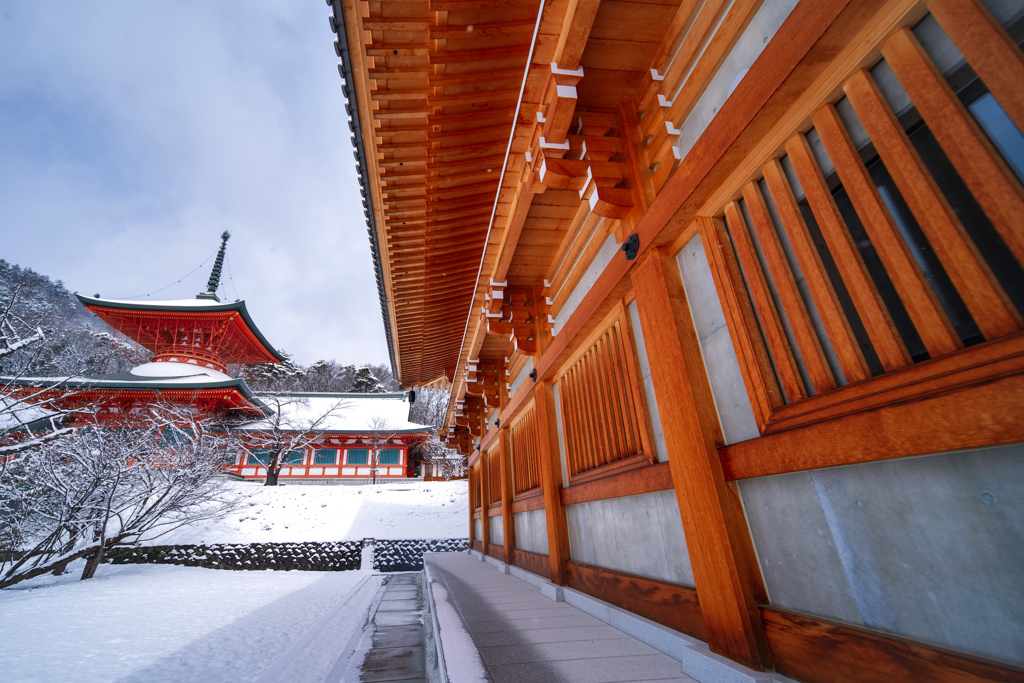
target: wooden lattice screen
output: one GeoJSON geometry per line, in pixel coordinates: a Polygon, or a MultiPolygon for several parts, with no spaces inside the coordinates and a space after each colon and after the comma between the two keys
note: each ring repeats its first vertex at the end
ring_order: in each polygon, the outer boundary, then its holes
{"type": "Polygon", "coordinates": [[[541,484],[535,414],[535,409],[531,407],[510,427],[510,433],[512,460],[513,484],[514,494],[520,494],[538,488],[541,484]]]}
{"type": "MultiPolygon", "coordinates": [[[[1013,146],[1024,123],[1018,87],[994,77],[983,82],[964,69],[943,71],[932,58],[948,51],[934,36],[955,46],[978,71],[986,67],[989,48],[952,21],[943,23],[948,37],[927,17],[917,28],[899,28],[881,43],[882,61],[857,71],[843,83],[840,98],[819,108],[811,118],[812,128],[789,137],[782,154],[763,163],[760,177],[739,188],[741,196],[704,224],[712,244],[733,248],[743,275],[718,267],[724,287],[749,294],[759,327],[734,316],[729,325],[747,346],[760,333],[773,365],[761,374],[776,376],[786,404],[1020,331],[1024,297],[1024,193],[1020,153],[1013,146]]],[[[1010,46],[992,44],[1017,61],[1010,46]]]]}
{"type": "Polygon", "coordinates": [[[643,453],[650,456],[632,348],[627,337],[628,329],[621,311],[606,329],[564,372],[558,380],[559,398],[563,423],[568,468],[570,477],[643,453]]]}
{"type": "Polygon", "coordinates": [[[488,503],[500,502],[502,500],[501,485],[501,462],[499,449],[495,448],[484,454],[487,459],[488,473],[488,503]]]}

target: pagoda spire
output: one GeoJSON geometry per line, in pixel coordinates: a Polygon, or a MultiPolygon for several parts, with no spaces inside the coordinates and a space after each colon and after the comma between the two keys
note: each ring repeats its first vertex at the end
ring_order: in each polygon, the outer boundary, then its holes
{"type": "Polygon", "coordinates": [[[219,302],[219,298],[216,295],[216,290],[218,289],[221,275],[226,248],[226,244],[231,235],[228,231],[224,231],[221,236],[221,243],[207,286],[207,290],[197,295],[196,299],[211,299],[219,302]]]}

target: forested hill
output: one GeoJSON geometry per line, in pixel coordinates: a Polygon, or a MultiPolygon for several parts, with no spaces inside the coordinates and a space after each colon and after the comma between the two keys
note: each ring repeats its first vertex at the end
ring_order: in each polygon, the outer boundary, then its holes
{"type": "Polygon", "coordinates": [[[0,310],[11,309],[6,321],[10,328],[3,330],[4,334],[27,337],[38,328],[43,330],[44,340],[0,359],[0,374],[32,376],[102,375],[127,370],[146,359],[146,352],[116,339],[110,328],[83,308],[75,296],[59,281],[53,281],[47,276],[0,259],[0,310]]]}

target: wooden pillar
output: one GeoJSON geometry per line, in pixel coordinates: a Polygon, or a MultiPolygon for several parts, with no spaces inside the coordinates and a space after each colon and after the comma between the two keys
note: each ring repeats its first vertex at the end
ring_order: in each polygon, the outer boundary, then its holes
{"type": "Polygon", "coordinates": [[[550,578],[553,583],[564,586],[567,582],[566,563],[569,557],[569,543],[565,511],[561,502],[562,475],[553,386],[550,381],[541,381],[535,385],[535,401],[538,455],[541,473],[541,483],[545,504],[546,522],[549,550],[550,578]]]}
{"type": "Polygon", "coordinates": [[[486,453],[479,451],[480,455],[481,498],[481,521],[482,533],[481,537],[482,549],[483,554],[487,554],[488,546],[490,542],[489,523],[488,515],[489,513],[489,502],[491,497],[490,488],[490,480],[488,459],[486,453]]]}
{"type": "Polygon", "coordinates": [[[671,472],[684,528],[707,639],[711,650],[757,669],[771,668],[770,655],[757,604],[767,600],[740,500],[733,484],[725,482],[716,446],[721,442],[718,418],[678,267],[671,255],[659,247],[648,254],[631,275],[662,425],[665,433],[671,472]]]}
{"type": "Polygon", "coordinates": [[[467,480],[469,488],[469,539],[470,549],[475,541],[475,510],[478,497],[475,478],[473,468],[469,467],[467,473],[467,480]]]}
{"type": "Polygon", "coordinates": [[[504,561],[507,565],[512,563],[513,553],[515,546],[515,530],[512,509],[512,500],[513,496],[511,464],[511,451],[509,441],[509,430],[507,426],[500,428],[498,435],[498,443],[501,472],[502,515],[504,544],[504,561]]]}

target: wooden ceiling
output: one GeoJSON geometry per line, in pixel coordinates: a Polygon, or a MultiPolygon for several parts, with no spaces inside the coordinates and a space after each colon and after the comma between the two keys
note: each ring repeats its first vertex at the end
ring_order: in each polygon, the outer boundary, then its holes
{"type": "MultiPolygon", "coordinates": [[[[483,357],[501,358],[511,353],[510,340],[487,335],[480,313],[491,280],[536,288],[558,273],[558,264],[582,249],[569,238],[579,228],[587,203],[579,189],[534,184],[539,168],[537,138],[544,133],[542,111],[552,114],[552,83],[581,68],[583,77],[567,76],[575,85],[571,129],[556,142],[570,139],[574,150],[588,137],[615,136],[623,102],[634,102],[655,57],[674,46],[663,45],[667,29],[692,10],[691,0],[554,0],[546,2],[538,24],[539,2],[508,0],[341,0],[348,43],[374,213],[397,373],[403,384],[423,384],[444,375],[456,381],[455,394],[469,359],[483,357]]],[[[597,236],[597,247],[615,226],[610,222],[595,228],[593,220],[583,227],[597,236]]]]}
{"type": "Polygon", "coordinates": [[[381,255],[396,370],[403,384],[418,384],[453,375],[477,281],[477,273],[491,216],[536,20],[538,2],[480,2],[473,0],[445,0],[398,2],[344,0],[343,7],[355,89],[381,255]]]}

